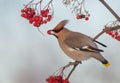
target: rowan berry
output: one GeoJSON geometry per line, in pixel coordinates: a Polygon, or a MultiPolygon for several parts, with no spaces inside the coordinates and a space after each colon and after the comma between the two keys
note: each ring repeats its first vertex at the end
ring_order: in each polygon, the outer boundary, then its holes
{"type": "Polygon", "coordinates": [[[79,14],[77,14],[76,17],[76,19],[82,19],[82,16],[79,14]]]}
{"type": "Polygon", "coordinates": [[[88,15],[87,17],[86,15],[85,20],[88,21],[89,19],[88,15]]]}

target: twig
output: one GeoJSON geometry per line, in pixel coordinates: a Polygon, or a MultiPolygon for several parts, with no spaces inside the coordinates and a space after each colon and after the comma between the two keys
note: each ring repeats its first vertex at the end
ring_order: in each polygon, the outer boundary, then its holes
{"type": "Polygon", "coordinates": [[[74,65],[72,69],[68,75],[67,78],[69,78],[70,77],[72,73],[75,69],[79,63],[75,65],[74,65]]]}
{"type": "Polygon", "coordinates": [[[104,29],[93,38],[93,40],[95,40],[99,37],[105,32],[115,30],[120,29],[120,26],[118,25],[116,26],[110,27],[106,27],[105,25],[105,29],[104,29]]]}
{"type": "Polygon", "coordinates": [[[92,39],[95,40],[105,32],[104,30],[102,31],[96,35],[96,36],[92,39]]]}
{"type": "Polygon", "coordinates": [[[47,5],[42,9],[44,9],[48,6],[50,5],[48,4],[51,4],[53,0],[50,0],[47,5]]]}
{"type": "Polygon", "coordinates": [[[73,65],[73,67],[69,74],[68,74],[67,78],[69,78],[75,69],[78,65],[80,63],[81,65],[81,60],[80,62],[76,61],[74,62],[72,62],[68,64],[73,65]]]}

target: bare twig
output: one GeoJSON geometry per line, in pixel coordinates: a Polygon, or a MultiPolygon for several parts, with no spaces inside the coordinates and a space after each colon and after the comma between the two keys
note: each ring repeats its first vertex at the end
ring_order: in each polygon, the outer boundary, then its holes
{"type": "Polygon", "coordinates": [[[102,31],[96,35],[96,36],[92,39],[95,40],[105,32],[104,30],[102,31]]]}
{"type": "Polygon", "coordinates": [[[72,69],[68,75],[67,78],[69,78],[70,77],[72,73],[75,69],[79,63],[75,65],[74,65],[72,69]]]}
{"type": "Polygon", "coordinates": [[[80,65],[81,61],[80,62],[76,61],[74,62],[70,62],[67,67],[71,65],[73,65],[73,67],[69,74],[68,74],[67,78],[69,78],[75,69],[78,65],[79,63],[80,65]]]}

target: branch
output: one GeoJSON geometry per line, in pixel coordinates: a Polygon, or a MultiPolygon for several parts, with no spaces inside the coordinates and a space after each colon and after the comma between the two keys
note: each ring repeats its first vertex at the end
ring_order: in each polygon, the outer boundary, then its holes
{"type": "Polygon", "coordinates": [[[73,67],[69,74],[68,74],[67,78],[69,78],[75,69],[78,65],[79,64],[81,64],[81,61],[77,61],[73,62],[69,62],[69,64],[65,65],[63,68],[62,73],[64,70],[65,69],[70,66],[73,65],[73,67]]]}
{"type": "Polygon", "coordinates": [[[77,64],[73,66],[72,70],[70,72],[67,77],[68,79],[70,77],[72,73],[75,69],[79,63],[77,63],[77,64]]]}
{"type": "Polygon", "coordinates": [[[105,26],[105,29],[104,29],[93,38],[93,40],[95,40],[103,34],[104,32],[111,31],[115,30],[120,29],[120,25],[116,25],[118,26],[109,27],[105,26]]]}
{"type": "Polygon", "coordinates": [[[114,15],[116,19],[120,22],[120,18],[112,8],[103,0],[98,0],[113,14],[113,17],[114,15]]]}

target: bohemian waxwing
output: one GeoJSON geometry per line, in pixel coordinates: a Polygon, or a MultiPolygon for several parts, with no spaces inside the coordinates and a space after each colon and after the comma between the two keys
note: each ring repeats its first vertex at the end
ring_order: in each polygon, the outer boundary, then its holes
{"type": "Polygon", "coordinates": [[[65,53],[70,57],[76,61],[80,61],[79,62],[90,58],[92,57],[96,59],[102,63],[102,64],[106,66],[106,67],[110,65],[110,63],[99,53],[104,51],[100,49],[99,50],[96,44],[93,42],[96,42],[101,45],[105,47],[106,47],[105,45],[97,41],[92,39],[92,38],[81,33],[71,31],[65,28],[64,26],[67,24],[68,20],[64,20],[62,21],[52,30],[48,30],[48,32],[47,33],[51,35],[54,35],[58,40],[59,44],[61,48],[64,52],[65,53]]]}

